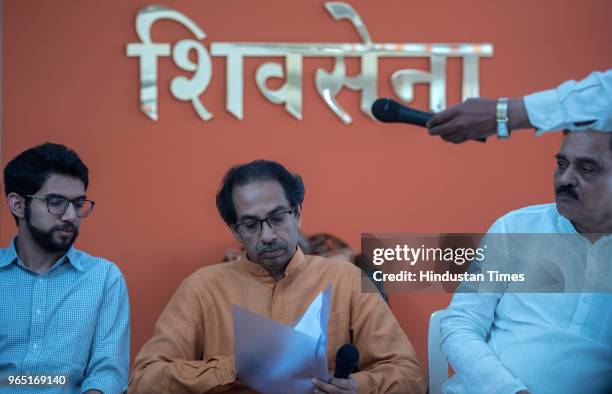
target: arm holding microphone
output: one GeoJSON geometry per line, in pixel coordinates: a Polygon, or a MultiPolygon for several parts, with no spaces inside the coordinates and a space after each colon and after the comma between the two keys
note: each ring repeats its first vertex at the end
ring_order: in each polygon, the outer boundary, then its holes
{"type": "Polygon", "coordinates": [[[360,393],[409,393],[414,394],[426,392],[426,383],[422,369],[416,356],[415,350],[387,304],[380,295],[373,284],[368,278],[362,283],[362,278],[358,275],[353,286],[351,326],[353,333],[353,343],[359,350],[361,371],[351,375],[359,383],[360,393]],[[371,289],[365,289],[369,285],[371,289]]]}
{"type": "MultiPolygon", "coordinates": [[[[460,143],[470,140],[480,140],[498,133],[497,109],[498,101],[486,98],[470,98],[464,102],[434,115],[427,125],[430,135],[439,136],[447,142],[460,143]]],[[[523,129],[532,127],[522,97],[507,100],[507,129],[512,130],[523,129]]]]}
{"type": "Polygon", "coordinates": [[[350,374],[348,379],[332,378],[329,383],[321,382],[315,384],[320,393],[350,393],[387,394],[396,393],[423,394],[427,391],[425,379],[413,347],[390,309],[371,282],[364,282],[362,291],[362,281],[360,271],[356,266],[350,275],[351,284],[350,307],[351,311],[349,324],[351,332],[352,344],[359,350],[359,365],[360,371],[350,374]],[[366,290],[365,286],[372,286],[366,290]]]}
{"type": "Polygon", "coordinates": [[[534,93],[523,97],[511,99],[502,99],[473,98],[433,115],[427,126],[431,135],[438,135],[447,142],[460,143],[470,140],[484,138],[497,134],[504,138],[504,133],[500,131],[499,112],[507,100],[506,119],[508,131],[535,128],[539,136],[547,131],[567,129],[577,131],[589,129],[597,131],[608,132],[612,131],[612,69],[602,72],[594,72],[581,81],[567,81],[554,89],[534,93]]]}
{"type": "Polygon", "coordinates": [[[345,344],[338,349],[335,361],[335,370],[328,384],[313,378],[313,383],[316,388],[315,393],[342,394],[356,394],[358,391],[358,384],[356,380],[349,375],[358,367],[359,359],[359,351],[353,344],[345,344]]]}
{"type": "Polygon", "coordinates": [[[317,394],[356,394],[360,392],[358,388],[359,387],[357,381],[352,377],[345,379],[340,378],[332,377],[329,383],[323,382],[313,378],[313,383],[316,387],[315,392],[317,394]]]}
{"type": "MultiPolygon", "coordinates": [[[[405,106],[394,100],[387,98],[378,98],[373,104],[371,109],[372,113],[376,119],[384,123],[402,123],[414,125],[422,127],[427,127],[435,115],[431,113],[418,110],[405,106]]],[[[486,138],[477,138],[475,139],[481,142],[486,142],[486,138]]]]}

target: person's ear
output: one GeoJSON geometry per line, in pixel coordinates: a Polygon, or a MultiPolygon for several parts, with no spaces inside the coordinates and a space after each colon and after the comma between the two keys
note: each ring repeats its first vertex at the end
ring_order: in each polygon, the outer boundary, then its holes
{"type": "Polygon", "coordinates": [[[243,244],[243,241],[237,229],[233,224],[232,226],[231,224],[230,229],[234,237],[239,243],[243,244]]]}
{"type": "Polygon", "coordinates": [[[12,192],[7,195],[7,200],[8,206],[12,214],[18,218],[23,219],[25,216],[25,208],[26,210],[25,198],[18,194],[13,192],[12,192]]]}
{"type": "Polygon", "coordinates": [[[299,205],[294,208],[294,214],[297,220],[298,228],[302,227],[301,226],[301,221],[302,217],[301,213],[302,208],[301,205],[299,205]]]}

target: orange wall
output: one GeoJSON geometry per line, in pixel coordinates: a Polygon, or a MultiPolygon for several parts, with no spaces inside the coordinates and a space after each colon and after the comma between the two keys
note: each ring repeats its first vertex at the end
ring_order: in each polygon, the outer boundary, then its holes
{"type": "MultiPolygon", "coordinates": [[[[280,106],[269,102],[258,92],[253,76],[262,59],[247,59],[245,69],[245,121],[239,121],[225,111],[225,60],[213,59],[213,79],[202,100],[216,118],[204,124],[189,104],[170,97],[169,80],[181,72],[168,58],[159,61],[160,121],[153,123],[138,110],[138,59],[125,56],[125,44],[138,41],[133,24],[137,11],[148,1],[65,1],[12,0],[3,2],[3,75],[2,164],[29,146],[49,140],[68,144],[79,153],[91,170],[90,196],[97,201],[95,214],[84,223],[77,247],[116,261],[127,279],[131,299],[133,356],[150,336],[157,317],[180,281],[200,266],[217,263],[233,239],[215,211],[214,196],[221,177],[230,165],[258,158],[274,159],[303,175],[307,188],[304,210],[305,233],[325,231],[338,235],[358,249],[360,232],[484,232],[494,219],[514,208],[551,201],[552,158],[561,138],[559,134],[536,138],[530,133],[515,134],[509,142],[472,143],[456,146],[442,142],[411,126],[376,124],[359,111],[359,92],[343,91],[338,99],[356,120],[350,127],[342,124],[320,99],[314,87],[314,73],[318,67],[333,68],[333,59],[305,59],[303,83],[304,121],[296,121],[280,106]]],[[[583,77],[592,70],[609,68],[612,63],[610,48],[612,3],[608,0],[484,1],[392,1],[354,0],[350,3],[360,14],[375,42],[492,42],[495,57],[481,60],[481,96],[515,96],[554,86],[567,79],[583,77]]],[[[334,22],[324,9],[322,1],[203,1],[163,1],[191,18],[207,33],[206,46],[212,41],[307,42],[358,42],[358,36],[348,21],[334,22]]],[[[393,294],[392,308],[426,364],[426,324],[429,313],[446,305],[449,296],[393,294]]],[[[398,68],[428,68],[425,59],[386,59],[380,60],[379,95],[392,96],[388,78],[398,68]]],[[[183,27],[164,21],[153,28],[153,40],[174,43],[177,39],[192,38],[183,27]]],[[[448,63],[448,103],[459,102],[461,63],[456,58],[448,63]]],[[[3,246],[14,236],[15,226],[6,208],[0,209],[0,235],[3,246]]],[[[427,108],[427,87],[418,87],[415,107],[427,108]]],[[[359,71],[357,62],[348,62],[351,74],[359,71]]]]}

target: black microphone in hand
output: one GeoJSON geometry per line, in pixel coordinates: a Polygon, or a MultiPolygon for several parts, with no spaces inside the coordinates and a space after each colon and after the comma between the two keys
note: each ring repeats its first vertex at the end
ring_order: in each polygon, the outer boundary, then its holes
{"type": "Polygon", "coordinates": [[[377,120],[387,123],[406,123],[424,127],[426,127],[426,123],[432,118],[433,114],[426,112],[413,109],[405,106],[394,100],[386,98],[378,98],[373,104],[371,109],[372,113],[377,120]]]}
{"type": "Polygon", "coordinates": [[[344,379],[348,379],[352,371],[358,366],[359,358],[359,351],[354,345],[350,344],[345,344],[339,348],[336,355],[336,359],[335,368],[333,376],[336,378],[344,379]]]}
{"type": "MultiPolygon", "coordinates": [[[[375,118],[381,122],[390,123],[405,123],[425,127],[427,122],[433,117],[432,113],[422,111],[407,107],[394,100],[387,98],[379,98],[372,103],[371,111],[375,118]]],[[[485,142],[487,138],[484,138],[477,141],[485,142]]]]}

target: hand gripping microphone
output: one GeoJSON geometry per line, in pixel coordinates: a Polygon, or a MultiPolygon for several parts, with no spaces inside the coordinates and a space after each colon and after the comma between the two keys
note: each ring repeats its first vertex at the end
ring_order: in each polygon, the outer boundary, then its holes
{"type": "Polygon", "coordinates": [[[359,351],[354,345],[350,344],[345,344],[339,348],[336,355],[336,359],[335,368],[333,376],[336,378],[344,379],[348,379],[351,372],[358,366],[359,358],[359,351]]]}
{"type": "MultiPolygon", "coordinates": [[[[394,100],[387,98],[380,98],[375,100],[371,108],[371,112],[377,120],[387,123],[405,123],[425,127],[427,122],[433,117],[432,113],[422,111],[407,107],[394,100]]],[[[486,138],[478,139],[481,142],[486,142],[486,138]]]]}

